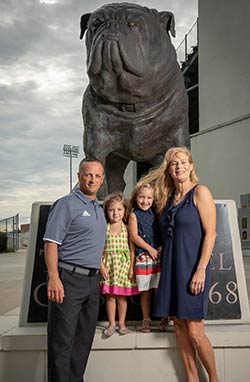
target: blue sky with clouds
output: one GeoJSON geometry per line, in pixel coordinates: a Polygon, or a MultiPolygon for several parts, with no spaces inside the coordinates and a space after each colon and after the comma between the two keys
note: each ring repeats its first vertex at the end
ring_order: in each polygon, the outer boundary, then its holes
{"type": "MultiPolygon", "coordinates": [[[[81,111],[82,95],[88,83],[85,64],[86,59],[84,42],[79,39],[79,19],[82,14],[90,12],[108,2],[96,0],[0,0],[0,134],[1,138],[0,153],[0,219],[20,213],[21,223],[29,222],[32,203],[36,201],[52,201],[69,192],[69,158],[63,157],[62,149],[64,144],[78,145],[80,152],[79,159],[84,156],[82,143],[83,129],[81,111]]],[[[153,8],[174,12],[176,25],[176,37],[173,41],[174,45],[178,46],[185,34],[196,20],[198,11],[197,6],[198,0],[142,0],[133,2],[153,8]]],[[[76,182],[78,159],[73,159],[74,182],[76,182]]],[[[114,3],[122,1],[110,1],[114,3]]]]}

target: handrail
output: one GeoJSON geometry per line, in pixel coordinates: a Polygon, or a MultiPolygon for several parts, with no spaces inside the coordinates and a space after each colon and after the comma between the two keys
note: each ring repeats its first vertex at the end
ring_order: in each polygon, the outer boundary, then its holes
{"type": "Polygon", "coordinates": [[[194,47],[198,46],[198,17],[196,20],[189,30],[185,35],[184,39],[181,42],[176,49],[177,56],[177,60],[180,64],[188,59],[188,56],[192,51],[194,47]]]}

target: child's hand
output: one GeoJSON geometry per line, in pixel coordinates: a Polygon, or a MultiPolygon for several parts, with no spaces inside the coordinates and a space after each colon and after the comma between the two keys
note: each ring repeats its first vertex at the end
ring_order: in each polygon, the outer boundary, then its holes
{"type": "Polygon", "coordinates": [[[148,251],[150,256],[154,259],[152,260],[157,260],[159,256],[159,254],[158,250],[157,250],[152,247],[150,247],[152,248],[148,251]]]}
{"type": "Polygon", "coordinates": [[[108,271],[106,267],[102,264],[101,263],[100,272],[100,273],[103,279],[106,280],[108,277],[108,271]]]}
{"type": "Polygon", "coordinates": [[[160,257],[162,254],[162,246],[158,247],[158,248],[157,250],[160,257]]]}
{"type": "Polygon", "coordinates": [[[129,280],[133,280],[134,278],[135,272],[134,271],[134,267],[132,266],[130,266],[128,277],[129,277],[129,280]]]}

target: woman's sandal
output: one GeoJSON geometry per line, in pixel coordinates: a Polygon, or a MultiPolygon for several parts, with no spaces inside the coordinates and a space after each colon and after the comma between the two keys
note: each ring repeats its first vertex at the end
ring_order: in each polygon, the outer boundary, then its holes
{"type": "Polygon", "coordinates": [[[163,317],[157,327],[160,332],[166,332],[167,330],[167,329],[169,322],[169,318],[167,317],[163,317]]]}
{"type": "Polygon", "coordinates": [[[143,333],[148,333],[152,330],[150,328],[151,324],[151,320],[149,319],[145,319],[142,321],[142,325],[140,331],[143,333]]]}
{"type": "Polygon", "coordinates": [[[103,334],[104,337],[107,338],[111,337],[114,333],[115,333],[116,329],[115,327],[108,326],[110,327],[106,327],[108,328],[104,329],[103,334]]]}

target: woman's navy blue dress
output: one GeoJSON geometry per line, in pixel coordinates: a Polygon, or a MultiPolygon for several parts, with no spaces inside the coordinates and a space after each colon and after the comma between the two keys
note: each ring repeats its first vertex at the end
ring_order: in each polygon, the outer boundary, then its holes
{"type": "Polygon", "coordinates": [[[205,291],[197,295],[192,294],[190,290],[190,283],[193,275],[196,269],[200,258],[204,235],[198,210],[194,203],[193,197],[196,186],[188,192],[183,200],[178,205],[174,206],[174,193],[168,200],[166,206],[160,219],[160,227],[162,238],[163,249],[162,260],[162,270],[155,304],[154,315],[157,317],[176,317],[180,319],[202,319],[206,317],[207,311],[209,286],[210,282],[210,265],[209,263],[206,270],[205,291]]]}

